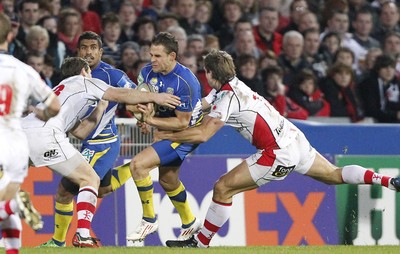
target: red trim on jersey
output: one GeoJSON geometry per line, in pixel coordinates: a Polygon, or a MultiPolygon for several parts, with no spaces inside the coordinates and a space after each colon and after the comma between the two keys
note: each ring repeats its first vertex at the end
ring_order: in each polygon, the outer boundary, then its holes
{"type": "Polygon", "coordinates": [[[223,85],[222,84],[220,91],[233,91],[233,90],[230,84],[228,83],[223,85]]]}
{"type": "Polygon", "coordinates": [[[253,137],[252,142],[254,146],[258,149],[278,149],[279,147],[277,143],[270,127],[266,121],[258,114],[257,115],[254,126],[253,133],[253,137]]]}
{"type": "Polygon", "coordinates": [[[20,236],[20,230],[16,229],[13,229],[7,228],[2,230],[2,237],[5,238],[19,238],[20,236]]]}

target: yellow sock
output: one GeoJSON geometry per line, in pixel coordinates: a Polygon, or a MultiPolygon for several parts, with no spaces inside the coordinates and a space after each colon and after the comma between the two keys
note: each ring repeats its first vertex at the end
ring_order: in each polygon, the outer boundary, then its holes
{"type": "Polygon", "coordinates": [[[68,229],[73,217],[73,201],[69,204],[63,204],[56,202],[55,209],[55,224],[53,238],[55,240],[62,243],[65,242],[68,229]]]}
{"type": "Polygon", "coordinates": [[[195,218],[195,217],[192,212],[188,202],[187,199],[187,194],[185,190],[185,188],[182,182],[181,181],[179,186],[176,190],[169,192],[167,192],[167,194],[171,200],[181,219],[183,225],[187,225],[193,222],[195,218]]]}
{"type": "Polygon", "coordinates": [[[112,169],[111,184],[112,190],[114,191],[119,188],[130,178],[131,178],[131,174],[129,164],[130,166],[130,162],[127,163],[112,169]]]}
{"type": "Polygon", "coordinates": [[[148,221],[153,221],[155,220],[155,216],[153,200],[153,193],[154,189],[152,180],[151,179],[150,174],[149,176],[143,179],[134,181],[137,187],[141,201],[143,209],[143,218],[150,220],[148,221]]]}

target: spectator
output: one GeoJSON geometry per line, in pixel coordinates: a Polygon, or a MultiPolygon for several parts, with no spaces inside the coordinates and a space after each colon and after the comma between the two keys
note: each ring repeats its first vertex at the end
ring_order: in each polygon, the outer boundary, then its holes
{"type": "Polygon", "coordinates": [[[196,4],[196,0],[176,0],[176,12],[179,18],[179,24],[185,31],[187,35],[189,35],[195,33],[195,20],[196,4]]]}
{"type": "Polygon", "coordinates": [[[289,24],[280,31],[280,32],[283,36],[286,32],[294,30],[298,32],[298,25],[300,17],[301,14],[308,10],[308,2],[305,0],[293,0],[290,5],[290,19],[289,24]]]}
{"type": "MultiPolygon", "coordinates": [[[[178,42],[178,48],[179,46],[178,53],[179,55],[184,53],[186,51],[187,47],[187,34],[185,30],[182,27],[178,26],[174,26],[176,27],[171,27],[167,29],[167,32],[171,33],[175,38],[178,42]]],[[[178,59],[179,61],[179,57],[178,55],[178,59]]]]}
{"type": "Polygon", "coordinates": [[[215,49],[220,49],[219,41],[218,37],[212,34],[209,34],[205,35],[205,50],[208,50],[212,48],[215,49]]]}
{"type": "Polygon", "coordinates": [[[376,58],[375,64],[370,76],[360,85],[360,91],[363,101],[366,113],[366,115],[374,118],[381,123],[400,123],[400,86],[398,81],[395,76],[395,71],[396,61],[391,55],[384,54],[376,58]]]}
{"type": "Polygon", "coordinates": [[[324,94],[326,99],[330,105],[331,111],[330,116],[335,117],[349,117],[352,122],[358,122],[364,119],[364,114],[362,109],[361,104],[356,93],[354,79],[354,73],[351,67],[342,63],[338,63],[329,69],[327,78],[320,81],[320,86],[321,90],[324,94]]]}
{"type": "Polygon", "coordinates": [[[99,15],[99,14],[93,11],[89,10],[89,5],[91,1],[92,0],[70,0],[71,6],[72,7],[74,8],[80,13],[82,22],[82,31],[92,31],[98,34],[102,33],[101,19],[99,15]]]}
{"type": "Polygon", "coordinates": [[[54,59],[49,55],[47,53],[44,57],[43,67],[42,71],[43,79],[45,80],[46,84],[52,88],[59,84],[61,81],[62,80],[60,71],[58,69],[54,67],[54,59]]]}
{"type": "Polygon", "coordinates": [[[46,17],[42,17],[38,22],[38,26],[39,25],[46,29],[48,34],[49,40],[49,44],[47,48],[47,53],[53,58],[54,62],[54,66],[58,69],[60,68],[66,54],[66,46],[63,42],[58,39],[58,20],[56,17],[52,16],[44,16],[46,17]]]}
{"type": "Polygon", "coordinates": [[[242,1],[243,15],[243,17],[250,20],[253,24],[257,24],[258,23],[259,15],[258,17],[259,11],[259,0],[244,0],[246,1],[242,1]]]}
{"type": "Polygon", "coordinates": [[[137,77],[134,73],[134,67],[136,63],[140,59],[139,56],[140,46],[135,42],[131,41],[127,41],[121,45],[121,62],[118,68],[122,70],[126,73],[130,80],[134,81],[136,84],[137,77]]]}
{"type": "Polygon", "coordinates": [[[288,117],[286,118],[300,119],[304,120],[307,119],[308,115],[307,111],[294,102],[290,98],[286,96],[286,92],[287,88],[282,82],[283,73],[282,69],[278,66],[272,66],[263,70],[261,74],[263,85],[261,89],[256,91],[256,92],[265,97],[278,112],[283,116],[288,117]]]}
{"type": "Polygon", "coordinates": [[[192,73],[196,75],[197,76],[198,69],[197,60],[197,56],[191,52],[189,51],[185,51],[181,56],[179,60],[180,63],[192,71],[192,73]]]}
{"type": "Polygon", "coordinates": [[[49,45],[49,37],[48,33],[46,29],[38,25],[36,25],[31,27],[26,36],[26,44],[28,51],[37,53],[37,54],[45,56],[44,55],[46,54],[48,45],[49,45]]]}
{"type": "Polygon", "coordinates": [[[188,51],[195,55],[197,59],[198,58],[202,56],[201,55],[203,52],[205,48],[205,41],[203,36],[199,34],[191,34],[193,35],[189,35],[187,39],[187,51],[188,51]]]}
{"type": "Polygon", "coordinates": [[[326,117],[330,116],[330,107],[329,103],[325,100],[324,95],[318,87],[315,75],[313,73],[310,69],[304,69],[296,75],[295,81],[295,85],[288,91],[288,96],[296,103],[307,111],[309,116],[321,116],[326,117]]]}
{"type": "Polygon", "coordinates": [[[119,40],[120,43],[133,40],[135,35],[134,25],[137,19],[136,12],[134,5],[130,2],[129,1],[125,1],[121,3],[121,4],[118,11],[118,15],[120,19],[121,23],[121,32],[119,40]]]}
{"type": "Polygon", "coordinates": [[[30,66],[34,69],[40,74],[41,74],[43,69],[44,63],[44,55],[33,51],[28,53],[26,58],[24,62],[30,66]]]}
{"type": "Polygon", "coordinates": [[[324,38],[326,34],[330,32],[334,32],[338,34],[340,38],[342,44],[344,43],[348,43],[347,41],[351,39],[351,35],[348,31],[349,27],[349,18],[347,13],[343,11],[338,10],[334,10],[329,12],[332,15],[328,17],[327,21],[327,25],[323,33],[321,33],[320,38],[324,38]]]}
{"type": "MultiPolygon", "coordinates": [[[[230,43],[234,40],[234,29],[235,25],[239,20],[242,16],[242,4],[240,0],[225,0],[222,5],[222,9],[223,13],[224,21],[221,26],[216,35],[218,36],[221,48],[224,48],[230,43]]],[[[252,26],[251,22],[250,23],[252,26]]]]}
{"type": "Polygon", "coordinates": [[[69,8],[64,8],[60,13],[59,21],[58,25],[58,39],[63,42],[66,46],[66,56],[74,56],[76,55],[78,39],[82,31],[82,24],[81,16],[75,9],[69,8]]]}
{"type": "Polygon", "coordinates": [[[258,74],[258,59],[251,55],[242,55],[238,57],[237,58],[235,62],[235,63],[237,71],[237,75],[240,80],[241,80],[250,87],[253,91],[258,90],[259,90],[262,85],[261,80],[258,74]]]}
{"type": "Polygon", "coordinates": [[[20,19],[20,23],[19,30],[17,35],[17,39],[22,43],[25,44],[25,39],[26,35],[31,27],[36,24],[39,19],[39,4],[37,0],[24,0],[19,3],[19,10],[18,14],[20,19]]]}
{"type": "Polygon", "coordinates": [[[353,70],[355,56],[352,50],[346,47],[339,47],[334,57],[334,64],[340,63],[344,64],[353,68],[353,70]]]}
{"type": "Polygon", "coordinates": [[[320,52],[323,56],[324,59],[328,65],[329,65],[333,64],[335,55],[340,46],[341,42],[341,40],[339,34],[335,32],[328,32],[322,39],[321,45],[320,48],[320,52]]]}
{"type": "Polygon", "coordinates": [[[114,13],[108,13],[102,16],[102,28],[103,32],[102,36],[103,46],[103,57],[108,57],[112,59],[116,66],[120,65],[121,61],[120,43],[117,41],[120,37],[121,31],[121,24],[118,16],[114,13]]]}
{"type": "Polygon", "coordinates": [[[318,19],[315,13],[314,13],[310,11],[306,11],[302,13],[301,13],[299,18],[298,27],[298,31],[302,33],[306,30],[311,29],[321,30],[320,29],[320,27],[318,19]]]}
{"type": "Polygon", "coordinates": [[[259,73],[268,67],[273,66],[278,66],[277,57],[273,51],[269,50],[268,50],[259,58],[259,62],[258,67],[259,65],[259,73]]]}
{"type": "Polygon", "coordinates": [[[386,1],[382,4],[379,17],[379,25],[375,27],[375,31],[374,31],[372,36],[381,43],[381,46],[383,44],[383,40],[389,32],[400,32],[400,27],[398,23],[400,18],[399,13],[398,7],[397,7],[396,3],[395,3],[391,1],[386,1]]]}
{"type": "Polygon", "coordinates": [[[231,55],[234,60],[238,57],[246,54],[254,56],[258,60],[262,54],[262,52],[256,45],[253,32],[245,30],[245,31],[240,32],[235,39],[234,43],[234,48],[228,51],[227,52],[231,55]]]}
{"type": "Polygon", "coordinates": [[[278,58],[278,64],[282,67],[284,71],[284,75],[283,82],[290,87],[292,86],[295,75],[300,71],[305,68],[310,68],[310,64],[307,61],[303,55],[304,41],[303,36],[299,32],[295,31],[289,31],[284,35],[283,40],[283,51],[278,58]]]}
{"type": "Polygon", "coordinates": [[[150,54],[150,49],[151,41],[145,40],[141,41],[138,42],[138,43],[140,47],[139,54],[139,58],[144,61],[149,62],[151,61],[150,54]]]}
{"type": "Polygon", "coordinates": [[[318,79],[322,78],[326,76],[326,72],[328,67],[326,62],[323,56],[319,51],[320,48],[319,31],[313,28],[309,29],[308,29],[303,32],[304,40],[303,54],[308,63],[310,64],[311,68],[315,74],[318,79]]]}
{"type": "Polygon", "coordinates": [[[375,61],[377,57],[383,54],[383,52],[381,48],[372,48],[370,49],[369,49],[366,55],[365,62],[365,64],[364,75],[362,76],[366,76],[365,74],[369,74],[372,71],[375,64],[375,61]]]}
{"type": "Polygon", "coordinates": [[[22,42],[17,39],[17,35],[19,30],[20,22],[19,24],[19,19],[17,15],[16,15],[11,18],[10,17],[13,38],[11,42],[8,45],[8,52],[16,58],[19,59],[25,59],[26,57],[27,51],[26,47],[22,42]]]}
{"type": "Polygon", "coordinates": [[[205,35],[214,33],[214,31],[208,22],[210,21],[212,13],[212,5],[210,1],[204,0],[200,0],[196,2],[196,9],[194,19],[195,19],[194,24],[194,31],[195,33],[205,35]]]}
{"type": "Polygon", "coordinates": [[[175,26],[179,26],[178,19],[177,15],[171,12],[167,12],[160,15],[157,21],[157,24],[158,32],[166,32],[169,27],[175,26]]]}
{"type": "Polygon", "coordinates": [[[48,1],[51,5],[51,11],[50,15],[56,17],[58,16],[61,10],[61,0],[48,0],[48,1]]]}
{"type": "MultiPolygon", "coordinates": [[[[238,36],[239,33],[243,31],[252,31],[253,27],[253,26],[250,20],[244,18],[240,18],[235,24],[234,27],[233,40],[224,48],[222,48],[226,51],[232,51],[235,46],[235,41],[238,36]]],[[[219,45],[221,45],[220,43],[219,45]]]]}
{"type": "Polygon", "coordinates": [[[282,46],[282,35],[275,31],[278,27],[279,15],[278,10],[270,8],[262,8],[259,12],[259,25],[254,26],[253,32],[257,47],[261,49],[264,53],[268,49],[274,51],[275,54],[278,55],[280,54],[282,46]]]}
{"type": "Polygon", "coordinates": [[[355,58],[355,66],[358,73],[360,73],[364,66],[362,66],[365,61],[365,56],[370,48],[376,47],[380,47],[380,43],[377,40],[370,36],[373,28],[373,20],[372,13],[367,9],[362,9],[356,12],[355,20],[351,23],[353,24],[354,32],[352,36],[349,40],[343,41],[342,46],[349,48],[354,52],[355,58]]]}
{"type": "Polygon", "coordinates": [[[135,37],[134,41],[151,41],[157,31],[156,22],[149,17],[145,16],[139,18],[135,24],[135,37]]]}
{"type": "Polygon", "coordinates": [[[151,3],[151,4],[144,8],[143,9],[141,13],[141,17],[143,16],[147,16],[151,18],[152,18],[156,23],[160,15],[168,11],[166,7],[168,0],[152,0],[151,3]]]}

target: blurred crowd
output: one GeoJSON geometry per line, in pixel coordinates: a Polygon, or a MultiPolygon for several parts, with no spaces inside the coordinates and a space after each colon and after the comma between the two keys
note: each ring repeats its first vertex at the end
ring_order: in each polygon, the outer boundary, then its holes
{"type": "MultiPolygon", "coordinates": [[[[93,31],[103,36],[103,60],[124,71],[135,82],[141,67],[150,61],[149,49],[150,41],[157,32],[166,31],[174,35],[179,45],[178,60],[196,74],[202,86],[203,96],[211,90],[207,82],[202,65],[202,57],[211,47],[227,51],[235,60],[238,77],[256,92],[263,96],[285,117],[297,119],[306,119],[311,116],[326,117],[347,117],[352,122],[360,122],[367,117],[382,123],[400,123],[400,30],[398,1],[387,0],[195,0],[0,0],[0,10],[9,15],[13,26],[14,38],[9,47],[9,53],[31,65],[51,88],[60,82],[59,68],[66,57],[75,56],[78,37],[84,31],[93,31]]],[[[119,110],[118,117],[133,117],[127,111],[119,110]]]]}

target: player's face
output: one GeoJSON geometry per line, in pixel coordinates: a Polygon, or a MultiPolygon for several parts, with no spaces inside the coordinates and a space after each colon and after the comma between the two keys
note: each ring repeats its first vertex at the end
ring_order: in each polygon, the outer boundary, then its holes
{"type": "Polygon", "coordinates": [[[169,73],[174,68],[176,63],[175,58],[175,53],[171,53],[167,54],[163,45],[152,45],[150,48],[150,53],[152,68],[153,71],[157,73],[161,73],[165,75],[169,73]]]}
{"type": "Polygon", "coordinates": [[[94,68],[100,63],[103,51],[103,49],[99,47],[97,40],[82,40],[78,48],[77,53],[78,57],[80,57],[84,58],[92,69],[94,68]]]}

